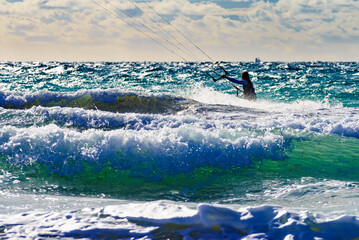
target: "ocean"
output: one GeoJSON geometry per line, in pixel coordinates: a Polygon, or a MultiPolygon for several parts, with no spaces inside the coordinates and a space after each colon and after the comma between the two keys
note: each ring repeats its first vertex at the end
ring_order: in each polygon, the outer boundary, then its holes
{"type": "Polygon", "coordinates": [[[236,96],[236,91],[226,79],[214,82],[207,74],[221,73],[221,69],[208,62],[0,62],[0,239],[259,239],[359,239],[359,62],[221,62],[231,77],[239,78],[243,69],[248,71],[259,99],[253,102],[236,96]]]}

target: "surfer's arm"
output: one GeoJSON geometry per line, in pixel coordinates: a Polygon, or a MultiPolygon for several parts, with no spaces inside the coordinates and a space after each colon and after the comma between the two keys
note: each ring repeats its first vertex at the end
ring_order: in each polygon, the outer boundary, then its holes
{"type": "Polygon", "coordinates": [[[248,82],[245,80],[239,80],[229,77],[225,76],[224,78],[225,78],[231,82],[242,85],[247,85],[248,82]]]}
{"type": "Polygon", "coordinates": [[[221,79],[226,78],[228,77],[225,75],[223,75],[221,76],[220,77],[215,79],[215,78],[212,77],[214,82],[215,82],[221,79]]]}

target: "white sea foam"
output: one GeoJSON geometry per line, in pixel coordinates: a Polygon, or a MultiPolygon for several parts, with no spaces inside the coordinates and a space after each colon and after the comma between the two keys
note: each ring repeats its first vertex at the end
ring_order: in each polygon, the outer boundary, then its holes
{"type": "MultiPolygon", "coordinates": [[[[182,94],[187,97],[203,103],[210,104],[217,104],[234,106],[245,107],[256,109],[263,110],[270,112],[278,112],[285,113],[313,111],[320,109],[328,109],[332,107],[327,101],[318,102],[307,100],[297,101],[290,103],[276,102],[259,99],[256,101],[251,101],[239,98],[234,94],[229,94],[213,90],[212,88],[204,87],[199,84],[193,87],[190,91],[181,93],[182,94]]],[[[342,107],[340,104],[333,107],[342,107]]]]}
{"type": "Polygon", "coordinates": [[[50,67],[47,69],[43,71],[47,74],[63,74],[65,71],[64,66],[55,66],[54,67],[50,67]]]}
{"type": "MultiPolygon", "coordinates": [[[[291,139],[307,137],[307,133],[336,134],[351,137],[359,138],[359,118],[358,109],[333,107],[321,109],[310,107],[306,110],[298,110],[291,112],[281,109],[276,112],[259,111],[254,108],[233,108],[238,112],[218,111],[220,107],[208,116],[208,112],[213,110],[209,105],[199,106],[207,109],[205,115],[195,112],[199,105],[193,105],[195,110],[187,110],[183,113],[169,115],[146,113],[119,113],[86,109],[73,107],[34,107],[24,110],[4,109],[0,111],[1,118],[0,123],[6,125],[0,129],[0,151],[8,157],[12,163],[21,164],[28,164],[32,162],[45,163],[52,159],[55,172],[66,171],[60,174],[67,174],[67,170],[61,170],[61,166],[69,159],[74,159],[80,162],[84,160],[101,165],[116,158],[116,154],[120,153],[128,156],[123,164],[127,166],[134,164],[132,157],[136,156],[138,162],[155,161],[154,167],[166,171],[170,169],[175,173],[186,172],[198,166],[212,165],[223,168],[249,165],[252,157],[263,159],[268,157],[276,159],[284,157],[283,151],[291,139]],[[191,159],[197,159],[196,164],[185,165],[191,159]],[[172,160],[167,162],[159,160],[167,157],[172,160]],[[274,129],[282,129],[279,133],[274,129]],[[181,159],[184,163],[173,159],[181,159]],[[113,131],[106,131],[107,127],[113,131]]],[[[108,93],[99,90],[99,94],[108,93]]]]}
{"type": "Polygon", "coordinates": [[[239,69],[248,69],[259,97],[255,103],[235,97],[235,90],[225,82],[214,83],[204,74],[213,64],[205,63],[0,63],[0,161],[5,170],[0,171],[0,238],[9,239],[79,238],[176,239],[349,239],[358,237],[358,219],[349,215],[358,214],[357,199],[357,148],[359,139],[357,88],[358,64],[339,63],[340,68],[334,63],[266,63],[254,66],[246,63],[222,63],[233,77],[239,69]],[[151,200],[164,198],[198,202],[188,203],[160,201],[154,202],[136,202],[132,199],[151,200]],[[128,200],[123,202],[104,198],[110,196],[128,200]],[[213,205],[208,203],[226,203],[231,205],[213,205]],[[98,196],[91,200],[85,196],[98,196]],[[252,207],[264,203],[271,205],[252,207]]]}
{"type": "Polygon", "coordinates": [[[166,239],[173,237],[179,238],[222,239],[352,239],[359,236],[359,220],[352,216],[343,216],[332,219],[319,215],[314,215],[307,212],[299,212],[289,211],[281,207],[268,205],[240,208],[200,204],[194,209],[167,201],[157,201],[155,202],[122,204],[97,208],[85,208],[81,210],[44,212],[31,212],[9,216],[4,215],[0,217],[0,225],[4,229],[1,236],[7,239],[32,239],[44,237],[61,238],[131,238],[152,239],[161,237],[166,239]]]}
{"type": "Polygon", "coordinates": [[[2,154],[6,155],[8,160],[14,164],[21,165],[37,162],[48,165],[50,171],[66,175],[80,173],[86,162],[100,168],[104,166],[109,162],[123,167],[132,169],[136,174],[142,175],[155,170],[164,171],[168,174],[187,172],[197,167],[209,165],[222,168],[250,165],[251,157],[263,158],[267,157],[276,158],[281,156],[280,152],[284,143],[282,136],[266,132],[261,136],[251,136],[233,129],[219,130],[200,129],[192,126],[182,126],[175,128],[166,127],[156,130],[130,130],[122,129],[107,131],[91,129],[79,132],[70,128],[61,128],[52,124],[40,127],[19,128],[11,126],[5,126],[0,131],[0,150],[2,154]],[[68,160],[74,160],[78,164],[66,167],[68,160]],[[150,164],[146,167],[140,167],[144,165],[150,164]]]}
{"type": "Polygon", "coordinates": [[[0,121],[9,125],[17,123],[32,124],[44,122],[52,122],[63,125],[68,126],[91,128],[121,128],[141,130],[157,130],[164,127],[175,128],[182,126],[193,126],[202,129],[236,129],[240,131],[241,129],[262,130],[270,131],[274,128],[289,129],[318,133],[343,135],[343,136],[359,138],[359,110],[355,108],[335,108],[315,109],[288,112],[282,113],[283,109],[276,112],[269,112],[248,108],[235,109],[237,108],[228,109],[218,106],[212,109],[208,104],[207,108],[215,111],[208,116],[200,113],[196,113],[198,107],[189,108],[185,112],[174,115],[163,115],[128,113],[115,113],[106,111],[88,110],[80,108],[42,107],[33,107],[27,110],[13,110],[1,109],[0,114],[4,116],[0,121]],[[239,121],[232,121],[237,118],[239,121]],[[10,120],[9,116],[13,116],[10,120]]]}

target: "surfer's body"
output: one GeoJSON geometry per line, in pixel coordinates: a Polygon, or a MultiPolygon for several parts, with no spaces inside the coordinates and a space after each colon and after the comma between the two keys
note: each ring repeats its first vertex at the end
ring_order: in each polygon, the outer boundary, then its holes
{"type": "MultiPolygon", "coordinates": [[[[245,72],[242,72],[242,80],[240,80],[223,75],[217,79],[214,79],[214,81],[216,81],[220,79],[226,79],[233,83],[242,85],[243,87],[243,95],[245,99],[250,100],[256,100],[256,95],[255,90],[251,81],[249,77],[249,75],[247,71],[243,71],[245,72]]],[[[237,86],[236,89],[238,90],[237,86]]]]}

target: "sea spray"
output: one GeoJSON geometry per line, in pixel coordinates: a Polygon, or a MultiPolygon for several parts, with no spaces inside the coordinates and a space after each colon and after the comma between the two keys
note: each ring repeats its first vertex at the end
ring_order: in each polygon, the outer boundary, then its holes
{"type": "Polygon", "coordinates": [[[225,81],[213,82],[204,72],[213,67],[211,63],[176,63],[124,62],[118,63],[0,62],[0,204],[1,208],[0,227],[1,237],[14,239],[22,237],[33,238],[53,237],[60,238],[184,238],[248,238],[252,239],[297,238],[349,239],[358,237],[356,217],[359,213],[357,192],[358,186],[359,107],[358,64],[329,62],[265,62],[258,64],[235,62],[222,63],[232,77],[239,78],[242,70],[248,70],[259,98],[253,103],[236,96],[236,90],[225,81]]]}

